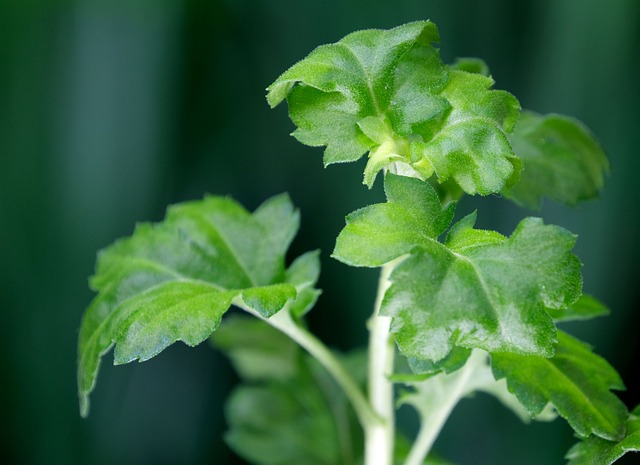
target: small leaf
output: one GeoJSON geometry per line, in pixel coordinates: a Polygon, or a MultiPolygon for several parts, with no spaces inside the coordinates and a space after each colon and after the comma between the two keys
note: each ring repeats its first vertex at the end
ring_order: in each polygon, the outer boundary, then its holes
{"type": "Polygon", "coordinates": [[[444,209],[435,191],[429,184],[414,178],[387,174],[385,180],[386,203],[372,205],[356,211],[346,217],[347,224],[337,239],[333,257],[349,265],[374,267],[379,266],[409,252],[412,248],[438,236],[447,228],[453,218],[455,206],[452,202],[444,209]]]}
{"type": "Polygon", "coordinates": [[[325,147],[324,164],[356,161],[369,151],[369,161],[365,169],[364,183],[371,187],[378,172],[393,162],[406,165],[426,179],[435,173],[439,182],[454,181],[467,193],[485,195],[499,191],[517,180],[521,166],[513,151],[506,135],[513,127],[520,109],[519,103],[510,93],[490,89],[494,83],[491,78],[461,70],[464,66],[447,67],[441,60],[438,49],[431,45],[440,39],[436,26],[428,21],[418,21],[388,30],[366,30],[353,33],[336,43],[319,47],[284,73],[268,88],[267,99],[272,108],[287,98],[290,116],[297,128],[293,134],[302,144],[325,147]]]}
{"type": "Polygon", "coordinates": [[[632,452],[640,452],[640,405],[632,411],[626,423],[626,432],[624,437],[619,441],[610,441],[594,436],[585,439],[571,448],[565,457],[569,460],[568,465],[610,465],[627,453],[632,452]]]}
{"type": "Polygon", "coordinates": [[[543,196],[561,203],[574,205],[580,201],[591,199],[597,196],[603,185],[605,175],[610,168],[606,155],[594,137],[584,125],[575,119],[553,114],[544,116],[529,112],[523,112],[513,132],[509,136],[515,153],[523,160],[525,168],[518,183],[502,192],[508,197],[520,204],[535,209],[539,209],[543,196]]]}
{"type": "Polygon", "coordinates": [[[624,422],[628,414],[624,405],[609,389],[625,389],[618,374],[605,360],[594,354],[589,346],[562,332],[558,332],[558,342],[555,355],[551,358],[504,353],[492,355],[492,365],[495,379],[505,378],[509,389],[520,401],[532,416],[538,415],[550,402],[561,416],[566,419],[579,436],[585,437],[594,434],[602,438],[612,440],[620,440],[624,433],[624,422]]]}
{"type": "Polygon", "coordinates": [[[300,318],[310,310],[315,304],[321,292],[320,290],[315,288],[320,272],[320,268],[319,251],[312,251],[304,254],[297,258],[286,271],[285,282],[296,286],[297,292],[297,299],[290,305],[289,310],[294,317],[300,318]]]}
{"type": "Polygon", "coordinates": [[[545,308],[563,308],[573,303],[581,293],[580,261],[570,252],[576,240],[574,235],[557,226],[545,225],[538,218],[523,219],[509,239],[490,231],[473,230],[475,215],[470,215],[453,226],[444,245],[432,240],[414,248],[409,257],[399,264],[390,277],[392,283],[384,298],[381,313],[392,317],[391,329],[403,354],[409,357],[437,361],[447,356],[454,346],[483,349],[490,352],[500,351],[551,356],[556,342],[555,325],[545,308]]]}
{"type": "Polygon", "coordinates": [[[88,414],[88,397],[95,385],[101,357],[115,344],[114,358],[116,364],[151,358],[177,340],[192,346],[203,341],[215,330],[234,299],[239,298],[266,319],[297,298],[297,287],[301,289],[305,302],[300,313],[314,300],[309,297],[318,274],[311,255],[301,259],[293,270],[285,270],[284,255],[298,228],[299,216],[286,195],[281,195],[264,202],[252,215],[229,198],[211,197],[170,207],[163,223],[139,225],[131,237],[120,240],[100,253],[95,274],[90,284],[98,293],[83,317],[79,338],[78,361],[78,385],[82,415],[88,414]]]}

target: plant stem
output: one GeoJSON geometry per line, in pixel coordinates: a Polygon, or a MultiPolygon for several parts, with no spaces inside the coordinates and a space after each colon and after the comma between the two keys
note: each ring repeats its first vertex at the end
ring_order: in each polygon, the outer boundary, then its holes
{"type": "Polygon", "coordinates": [[[434,442],[452,411],[461,398],[468,394],[476,369],[486,363],[486,354],[475,350],[463,368],[450,375],[442,375],[444,380],[437,384],[436,378],[432,378],[424,383],[433,389],[437,385],[437,392],[428,394],[430,402],[426,402],[422,405],[416,405],[421,417],[421,426],[416,439],[404,465],[422,465],[434,442]]]}
{"type": "Polygon", "coordinates": [[[394,354],[394,341],[390,333],[391,317],[379,315],[383,297],[390,284],[389,275],[395,266],[396,262],[390,262],[382,267],[378,287],[378,291],[373,315],[369,322],[370,337],[369,342],[369,394],[370,404],[380,421],[369,424],[365,431],[365,465],[392,465],[395,429],[394,418],[395,411],[394,406],[393,385],[387,377],[393,372],[394,354]]]}
{"type": "Polygon", "coordinates": [[[286,308],[269,318],[265,318],[239,300],[234,300],[234,305],[261,319],[288,336],[297,343],[318,361],[332,376],[336,382],[340,386],[351,403],[362,426],[365,430],[372,424],[378,424],[379,420],[367,401],[365,396],[360,388],[343,366],[323,343],[311,333],[294,321],[286,308]]]}

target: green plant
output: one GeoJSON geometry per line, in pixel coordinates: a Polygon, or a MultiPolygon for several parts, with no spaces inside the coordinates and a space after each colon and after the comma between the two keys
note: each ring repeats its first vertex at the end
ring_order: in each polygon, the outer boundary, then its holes
{"type": "Polygon", "coordinates": [[[434,441],[459,399],[478,390],[492,394],[524,419],[548,420],[560,415],[572,426],[581,441],[568,452],[569,464],[611,464],[626,452],[640,450],[639,408],[630,413],[611,390],[625,388],[616,371],[585,344],[555,327],[558,321],[589,319],[609,312],[598,300],[582,293],[581,263],[571,251],[577,236],[534,217],[523,219],[510,236],[475,228],[476,212],[452,224],[457,201],[464,195],[499,194],[523,206],[537,208],[544,196],[569,205],[597,195],[609,166],[605,155],[588,130],[570,117],[522,112],[514,95],[495,89],[484,62],[468,58],[445,66],[433,44],[440,40],[435,24],[424,20],[388,30],[370,30],[353,33],[335,44],[321,46],[280,76],[268,89],[267,99],[272,108],[286,99],[296,129],[293,134],[302,144],[325,147],[324,165],[355,161],[368,154],[363,183],[371,187],[381,171],[387,201],[352,212],[336,241],[333,257],[349,266],[381,268],[375,309],[369,323],[369,350],[345,354],[334,353],[308,331],[303,318],[318,299],[319,253],[309,251],[285,266],[285,254],[298,228],[299,217],[286,194],[270,198],[251,214],[229,198],[211,197],[170,207],[163,223],[139,225],[131,237],[120,240],[100,253],[91,286],[98,293],[83,317],[79,339],[78,381],[82,416],[88,415],[88,396],[94,387],[101,357],[113,347],[115,364],[149,360],[178,339],[192,346],[211,338],[214,345],[228,354],[245,383],[232,394],[227,410],[230,429],[226,440],[237,452],[256,464],[322,464],[411,465],[447,463],[430,453],[434,441]],[[394,415],[397,404],[414,406],[422,421],[413,444],[395,430],[394,415]],[[257,318],[224,317],[232,305],[257,318]]]}

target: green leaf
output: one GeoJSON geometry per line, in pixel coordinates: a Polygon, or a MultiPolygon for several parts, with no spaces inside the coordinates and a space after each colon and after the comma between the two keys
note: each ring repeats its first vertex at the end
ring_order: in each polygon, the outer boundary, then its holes
{"type": "Polygon", "coordinates": [[[566,419],[579,436],[585,437],[594,434],[602,438],[619,441],[624,435],[624,423],[628,414],[625,406],[609,389],[624,389],[624,385],[616,371],[603,359],[593,353],[590,347],[565,333],[559,331],[555,356],[551,358],[504,353],[492,355],[492,365],[495,379],[505,378],[509,389],[520,401],[532,416],[538,415],[550,402],[561,416],[566,419]]]}
{"type": "Polygon", "coordinates": [[[594,297],[587,294],[583,295],[574,303],[565,308],[557,309],[547,309],[548,312],[556,322],[567,321],[586,320],[601,316],[609,315],[610,311],[605,305],[594,297]]]}
{"type": "Polygon", "coordinates": [[[468,348],[479,348],[491,352],[500,351],[551,356],[556,342],[555,325],[545,308],[563,308],[573,303],[581,293],[580,262],[571,252],[576,237],[562,228],[544,224],[539,218],[527,218],[520,223],[510,238],[506,238],[494,232],[473,229],[476,214],[472,214],[453,226],[444,245],[432,239],[413,249],[410,256],[398,265],[390,278],[392,283],[384,298],[381,313],[392,317],[391,329],[402,352],[409,357],[437,361],[447,356],[455,345],[468,348]]]}
{"type": "Polygon", "coordinates": [[[486,76],[448,67],[441,61],[438,49],[431,45],[440,39],[436,26],[428,21],[418,21],[388,30],[368,30],[352,33],[335,44],[323,45],[285,72],[268,88],[267,99],[272,108],[287,98],[290,116],[297,128],[293,135],[304,144],[312,146],[325,146],[324,164],[356,161],[369,151],[369,161],[365,169],[364,183],[371,187],[378,172],[392,163],[401,163],[427,180],[435,173],[439,182],[454,181],[467,193],[484,195],[500,191],[518,178],[521,166],[505,134],[513,128],[520,108],[517,99],[507,92],[492,90],[493,80],[486,76]]]}
{"type": "Polygon", "coordinates": [[[285,282],[294,285],[297,289],[297,299],[290,305],[289,310],[294,317],[300,318],[310,310],[315,304],[322,291],[315,288],[320,272],[319,250],[306,253],[295,259],[291,265],[286,271],[285,282]]]}
{"type": "MultiPolygon", "coordinates": [[[[303,295],[308,294],[317,277],[312,256],[303,257],[293,269],[285,270],[284,255],[298,228],[299,216],[286,195],[280,195],[265,202],[252,215],[230,198],[209,197],[201,201],[184,203],[170,207],[163,222],[155,225],[140,224],[131,237],[120,240],[99,254],[95,276],[91,280],[91,286],[98,293],[84,315],[79,333],[78,385],[82,415],[88,414],[88,397],[95,385],[101,357],[115,344],[114,359],[116,364],[151,358],[177,340],[193,346],[203,341],[215,330],[234,299],[238,298],[266,319],[296,299],[298,285],[303,295]]],[[[307,295],[305,307],[311,302],[307,295]]]]}
{"type": "MultiPolygon", "coordinates": [[[[395,440],[394,457],[394,465],[403,465],[406,461],[411,449],[412,443],[401,434],[396,434],[395,440]]],[[[424,461],[422,465],[453,465],[453,463],[440,457],[432,451],[424,461]]]]}
{"type": "Polygon", "coordinates": [[[571,448],[565,457],[569,460],[568,465],[609,465],[613,463],[624,455],[629,452],[640,452],[640,406],[637,406],[631,413],[626,423],[626,432],[624,437],[619,441],[608,441],[598,437],[594,436],[585,439],[571,448]]]}
{"type": "MultiPolygon", "coordinates": [[[[225,408],[229,427],[225,439],[238,454],[257,465],[286,465],[300,463],[312,465],[336,465],[357,463],[362,460],[363,448],[362,433],[354,413],[341,391],[328,374],[312,357],[302,352],[299,346],[260,320],[238,317],[225,323],[212,337],[213,344],[228,354],[239,373],[247,382],[234,390],[225,408]]],[[[366,376],[366,353],[358,352],[343,358],[346,366],[358,381],[363,383],[366,376]]]]}
{"type": "Polygon", "coordinates": [[[453,218],[455,206],[452,202],[444,209],[435,191],[429,184],[414,178],[387,174],[385,180],[386,203],[372,205],[349,214],[346,219],[347,225],[338,236],[333,257],[352,266],[362,266],[377,267],[407,253],[414,247],[435,238],[444,232],[453,218]]]}
{"type": "Polygon", "coordinates": [[[518,183],[504,191],[505,195],[520,204],[535,209],[539,208],[544,196],[561,203],[574,205],[580,201],[595,198],[603,186],[605,174],[609,171],[608,159],[600,146],[588,129],[580,122],[572,118],[553,114],[544,116],[529,112],[523,112],[513,132],[509,136],[515,153],[523,160],[525,167],[518,183]]]}
{"type": "Polygon", "coordinates": [[[258,319],[233,315],[226,317],[223,326],[211,335],[211,342],[215,347],[224,352],[231,360],[235,369],[241,378],[251,381],[287,380],[293,377],[297,371],[300,353],[298,346],[289,337],[258,319]]]}
{"type": "Polygon", "coordinates": [[[463,367],[471,355],[472,350],[460,347],[454,347],[446,357],[436,362],[428,360],[412,358],[408,359],[409,368],[417,375],[429,375],[441,372],[449,374],[463,367]]]}

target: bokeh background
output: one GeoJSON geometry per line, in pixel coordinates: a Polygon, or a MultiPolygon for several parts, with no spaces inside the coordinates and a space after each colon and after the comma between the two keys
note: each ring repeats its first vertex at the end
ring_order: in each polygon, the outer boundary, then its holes
{"type": "MultiPolygon", "coordinates": [[[[269,196],[287,190],[302,212],[302,227],[291,254],[321,247],[324,272],[319,285],[326,290],[309,320],[312,327],[331,347],[346,350],[366,343],[364,324],[373,303],[375,271],[350,269],[328,258],[346,213],[382,198],[379,184],[372,192],[360,184],[363,163],[322,169],[321,150],[304,147],[287,135],[293,130],[284,107],[268,110],[263,89],[290,65],[321,43],[333,42],[355,29],[395,26],[416,19],[432,19],[441,29],[443,57],[482,56],[489,64],[498,87],[513,92],[527,109],[576,115],[595,132],[611,158],[612,171],[601,199],[571,209],[546,202],[540,215],[581,235],[576,249],[584,264],[585,289],[611,306],[613,315],[572,328],[620,371],[629,387],[621,396],[630,407],[640,402],[638,378],[639,333],[640,191],[637,179],[640,172],[640,3],[636,0],[314,0],[0,0],[0,432],[0,462],[7,464],[243,464],[220,439],[224,430],[223,399],[237,380],[224,359],[205,344],[192,350],[178,343],[153,361],[119,367],[104,363],[88,420],[79,419],[75,386],[76,337],[81,315],[92,296],[87,286],[97,250],[132,231],[136,221],[160,221],[167,204],[208,194],[228,194],[252,209],[269,196]]],[[[564,421],[526,426],[490,398],[479,395],[473,402],[463,401],[436,446],[441,454],[462,465],[509,464],[559,464],[574,438],[564,421]]],[[[496,226],[506,234],[528,213],[495,196],[461,203],[459,215],[480,207],[480,226],[496,226]]],[[[410,411],[401,415],[409,431],[414,421],[410,411]]]]}

